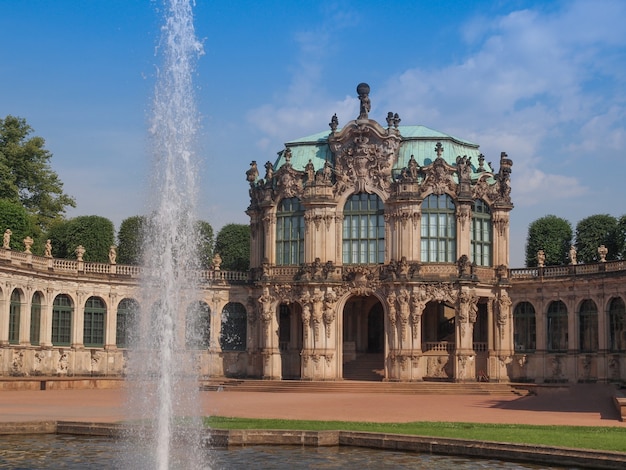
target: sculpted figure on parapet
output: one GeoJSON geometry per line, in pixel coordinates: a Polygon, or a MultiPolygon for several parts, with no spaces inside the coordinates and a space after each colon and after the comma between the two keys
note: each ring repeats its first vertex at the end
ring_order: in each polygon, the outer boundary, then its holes
{"type": "Polygon", "coordinates": [[[3,248],[6,249],[10,249],[10,241],[12,233],[12,231],[11,230],[7,228],[4,233],[3,238],[3,248]]]}

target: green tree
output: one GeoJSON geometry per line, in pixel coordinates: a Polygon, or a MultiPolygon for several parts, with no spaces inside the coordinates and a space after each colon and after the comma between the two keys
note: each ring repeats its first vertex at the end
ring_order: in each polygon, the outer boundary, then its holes
{"type": "Polygon", "coordinates": [[[593,215],[579,221],[576,227],[576,240],[577,256],[578,262],[590,263],[599,261],[599,256],[597,250],[600,245],[604,245],[608,250],[606,260],[613,260],[618,259],[623,248],[623,241],[619,241],[620,233],[619,221],[613,216],[606,214],[599,214],[593,215]]]}
{"type": "MultiPolygon", "coordinates": [[[[24,251],[24,247],[23,241],[28,235],[35,240],[35,228],[33,225],[32,218],[21,204],[4,199],[0,199],[0,230],[3,235],[6,229],[10,229],[12,233],[11,237],[10,246],[12,250],[24,251]]],[[[33,245],[33,253],[39,254],[37,250],[40,246],[33,245]]]]}
{"type": "Polygon", "coordinates": [[[622,215],[618,220],[617,227],[616,236],[618,247],[618,254],[617,259],[622,259],[620,260],[626,259],[626,215],[622,215]]]}
{"type": "Polygon", "coordinates": [[[543,250],[546,258],[545,265],[561,265],[566,263],[569,249],[572,239],[572,228],[570,222],[554,215],[547,215],[532,222],[529,226],[526,247],[526,267],[537,267],[537,251],[543,250]]]}
{"type": "Polygon", "coordinates": [[[50,167],[50,160],[52,155],[44,146],[45,142],[43,138],[36,136],[30,137],[33,130],[23,118],[8,115],[5,119],[0,119],[0,198],[21,203],[34,218],[35,224],[45,231],[56,220],[62,219],[67,207],[75,207],[75,200],[63,192],[63,185],[58,176],[50,167]]]}
{"type": "Polygon", "coordinates": [[[221,268],[226,270],[241,271],[245,271],[249,270],[250,264],[250,226],[242,224],[227,224],[221,229],[216,237],[214,252],[220,255],[222,259],[221,268]]]}
{"type": "Polygon", "coordinates": [[[117,261],[119,264],[134,265],[140,265],[142,262],[142,252],[144,237],[144,231],[146,228],[146,216],[132,216],[122,221],[117,236],[118,243],[117,254],[117,261]]]}
{"type": "Polygon", "coordinates": [[[207,269],[212,265],[214,239],[213,228],[208,222],[200,220],[196,223],[196,228],[198,239],[198,246],[197,248],[201,269],[207,269]]]}
{"type": "Polygon", "coordinates": [[[47,233],[48,237],[51,241],[53,250],[52,253],[54,257],[61,258],[75,259],[76,255],[75,250],[80,244],[85,248],[84,261],[98,262],[108,262],[108,254],[110,246],[114,244],[114,227],[112,222],[108,219],[98,216],[79,216],[69,220],[56,222],[47,233]]]}

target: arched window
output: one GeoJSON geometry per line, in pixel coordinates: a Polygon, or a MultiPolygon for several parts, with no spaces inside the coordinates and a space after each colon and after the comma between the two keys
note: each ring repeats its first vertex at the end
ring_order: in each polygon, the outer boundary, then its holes
{"type": "Polygon", "coordinates": [[[472,207],[471,240],[471,259],[476,265],[483,266],[492,266],[492,227],[491,212],[489,206],[482,200],[478,199],[473,202],[472,207]]]}
{"type": "Polygon", "coordinates": [[[279,349],[283,351],[288,350],[291,339],[291,311],[288,304],[281,303],[279,307],[279,349]]]}
{"type": "Polygon", "coordinates": [[[15,344],[19,343],[19,329],[20,325],[21,305],[21,299],[20,292],[16,289],[11,293],[9,316],[9,344],[15,344]]]}
{"type": "Polygon", "coordinates": [[[60,294],[54,300],[52,314],[52,345],[67,346],[70,346],[73,309],[72,299],[68,295],[60,294]]]}
{"type": "Polygon", "coordinates": [[[579,324],[579,350],[582,352],[596,352],[598,349],[598,315],[596,303],[589,299],[585,299],[580,305],[578,314],[579,324]]]}
{"type": "Polygon", "coordinates": [[[134,341],[138,334],[138,323],[139,305],[137,301],[133,299],[125,298],[120,301],[118,305],[116,317],[116,346],[119,348],[126,348],[136,343],[134,341]]]}
{"type": "Polygon", "coordinates": [[[41,308],[42,298],[41,294],[37,292],[33,294],[31,306],[30,338],[30,345],[39,345],[40,341],[41,308]]]}
{"type": "Polygon", "coordinates": [[[222,310],[221,332],[220,339],[220,344],[223,351],[245,351],[247,339],[247,317],[245,308],[241,303],[229,302],[222,310]]]}
{"type": "Polygon", "coordinates": [[[421,261],[426,262],[452,262],[456,261],[456,227],[455,206],[451,197],[446,194],[438,195],[431,194],[422,201],[421,232],[421,261]]]}
{"type": "Polygon", "coordinates": [[[547,332],[548,336],[547,349],[552,352],[563,352],[568,350],[568,323],[567,308],[562,301],[554,301],[549,304],[547,315],[547,332]]]}
{"type": "Polygon", "coordinates": [[[343,264],[380,264],[384,262],[385,243],[384,205],[381,199],[375,194],[360,193],[350,196],[344,207],[343,236],[343,264]]]}
{"type": "Polygon", "coordinates": [[[105,335],[104,332],[105,328],[106,308],[104,301],[98,297],[89,297],[85,305],[84,317],[83,342],[85,346],[92,347],[103,347],[105,335]]]}
{"type": "Polygon", "coordinates": [[[297,197],[282,199],[278,208],[276,216],[276,265],[299,265],[303,263],[304,259],[304,209],[297,197]]]}
{"type": "Polygon", "coordinates": [[[513,313],[514,325],[514,341],[515,351],[534,351],[536,347],[536,325],[535,310],[532,304],[528,302],[521,302],[516,305],[513,313]]]}
{"type": "Polygon", "coordinates": [[[622,352],[626,351],[626,308],[623,299],[619,297],[615,297],[610,301],[608,314],[609,320],[609,349],[614,352],[622,352]]]}
{"type": "Polygon", "coordinates": [[[187,349],[207,349],[210,344],[210,309],[208,304],[202,301],[198,301],[191,304],[187,310],[186,315],[186,319],[185,340],[187,349]]]}

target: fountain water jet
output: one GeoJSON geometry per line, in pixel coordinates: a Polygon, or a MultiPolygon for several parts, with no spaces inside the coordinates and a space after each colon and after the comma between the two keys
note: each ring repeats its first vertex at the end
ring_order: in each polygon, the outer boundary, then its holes
{"type": "Polygon", "coordinates": [[[159,50],[163,58],[163,65],[158,71],[154,97],[151,131],[154,162],[150,213],[144,232],[144,270],[141,299],[142,308],[136,323],[137,333],[129,359],[130,413],[143,419],[149,418],[139,437],[141,442],[153,446],[149,458],[155,462],[132,462],[133,468],[200,468],[193,458],[198,455],[200,420],[197,396],[198,385],[193,355],[185,349],[185,336],[191,324],[185,318],[188,305],[198,297],[197,290],[198,257],[196,251],[198,237],[196,233],[197,166],[195,146],[198,121],[192,83],[195,61],[203,49],[195,37],[191,0],[166,0],[166,13],[159,50]]]}

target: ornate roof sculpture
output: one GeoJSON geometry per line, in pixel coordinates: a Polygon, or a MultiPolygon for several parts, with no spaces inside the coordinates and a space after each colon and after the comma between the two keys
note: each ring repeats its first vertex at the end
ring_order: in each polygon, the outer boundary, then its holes
{"type": "Polygon", "coordinates": [[[512,162],[505,153],[501,153],[500,170],[496,173],[480,152],[477,144],[421,126],[400,126],[401,120],[398,113],[388,112],[385,127],[369,117],[371,102],[369,96],[370,86],[362,82],[357,88],[360,105],[359,116],[340,128],[337,114],[333,115],[329,124],[330,130],[288,142],[273,164],[269,161],[265,164],[266,174],[260,179],[255,161],[247,172],[252,205],[263,203],[275,203],[286,197],[302,197],[307,186],[331,186],[333,196],[338,197],[345,193],[376,192],[387,197],[407,191],[414,197],[422,198],[431,193],[438,194],[448,193],[463,199],[485,199],[488,203],[512,207],[510,196],[510,175],[512,162]]]}

